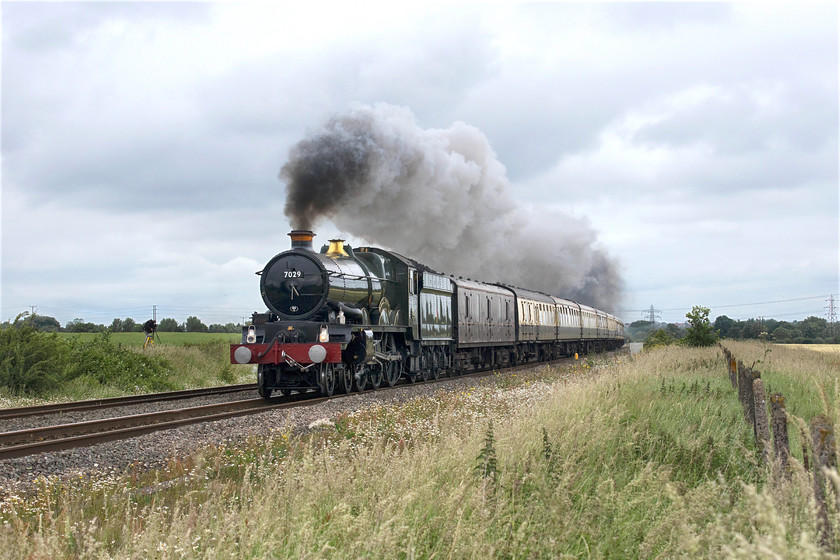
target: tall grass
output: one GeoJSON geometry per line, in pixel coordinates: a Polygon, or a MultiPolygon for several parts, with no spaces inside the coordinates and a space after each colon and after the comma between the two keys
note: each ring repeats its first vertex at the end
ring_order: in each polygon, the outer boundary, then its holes
{"type": "Polygon", "coordinates": [[[237,445],[207,449],[164,470],[69,483],[47,481],[29,498],[8,497],[1,510],[0,556],[47,558],[568,558],[825,557],[815,543],[816,528],[807,473],[795,468],[791,482],[769,481],[769,471],[761,465],[718,350],[671,347],[616,361],[598,359],[571,369],[543,368],[533,375],[504,376],[469,390],[445,392],[389,406],[377,405],[317,422],[302,434],[283,426],[237,445]]]}

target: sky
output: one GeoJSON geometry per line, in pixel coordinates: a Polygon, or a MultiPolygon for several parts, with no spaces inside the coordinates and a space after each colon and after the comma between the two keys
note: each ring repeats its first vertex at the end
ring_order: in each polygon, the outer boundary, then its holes
{"type": "MultiPolygon", "coordinates": [[[[114,318],[199,317],[207,324],[239,322],[264,309],[256,274],[274,255],[289,248],[286,185],[278,178],[294,147],[349,108],[384,108],[398,112],[420,131],[471,130],[486,143],[504,191],[534,248],[566,246],[547,222],[565,220],[590,234],[594,248],[616,265],[623,289],[609,310],[628,323],[648,317],[652,306],[657,320],[680,323],[695,304],[711,308],[710,317],[800,319],[826,316],[830,294],[840,307],[838,168],[838,8],[836,3],[407,3],[340,2],[254,3],[2,2],[2,71],[0,117],[2,136],[0,322],[28,310],[66,322],[76,319],[109,325],[114,318]]],[[[326,219],[316,225],[315,246],[340,236],[355,246],[373,242],[326,219]]],[[[374,224],[390,220],[384,211],[370,218],[374,224]]]]}

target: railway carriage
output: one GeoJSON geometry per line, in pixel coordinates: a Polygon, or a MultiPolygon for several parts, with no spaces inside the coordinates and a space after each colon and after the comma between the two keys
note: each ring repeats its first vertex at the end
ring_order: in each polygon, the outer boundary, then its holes
{"type": "Polygon", "coordinates": [[[596,309],[585,305],[580,305],[581,317],[581,339],[584,344],[584,351],[586,351],[587,343],[599,340],[598,339],[598,315],[596,309]]]}
{"type": "Polygon", "coordinates": [[[510,289],[500,286],[461,278],[453,279],[457,295],[453,300],[455,317],[457,317],[454,348],[457,358],[457,365],[462,368],[500,365],[515,361],[517,335],[516,320],[516,301],[514,293],[510,289]]]}
{"type": "Polygon", "coordinates": [[[580,351],[606,350],[623,345],[623,324],[615,317],[594,308],[527,289],[445,276],[410,258],[377,247],[352,248],[341,240],[332,240],[317,253],[312,248],[313,231],[297,230],[290,233],[292,248],[273,257],[260,272],[260,291],[268,311],[253,313],[251,324],[243,328],[242,342],[230,346],[231,363],[256,365],[260,396],[268,399],[274,392],[317,391],[325,395],[396,384],[401,378],[410,382],[464,370],[554,358],[580,351]]]}
{"type": "Polygon", "coordinates": [[[554,354],[554,348],[557,338],[556,311],[556,305],[552,297],[542,293],[515,287],[508,287],[516,296],[517,326],[517,362],[547,359],[554,354]]]}
{"type": "Polygon", "coordinates": [[[553,300],[556,306],[557,326],[557,341],[560,353],[563,355],[572,355],[577,352],[582,352],[582,317],[580,304],[570,300],[554,297],[553,300]]]}

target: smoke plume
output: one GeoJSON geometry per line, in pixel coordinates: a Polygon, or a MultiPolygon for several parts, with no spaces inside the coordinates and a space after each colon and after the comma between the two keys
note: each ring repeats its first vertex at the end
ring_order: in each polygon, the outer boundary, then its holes
{"type": "Polygon", "coordinates": [[[617,308],[623,285],[616,261],[597,243],[597,235],[587,220],[547,208],[529,209],[515,200],[505,167],[499,162],[485,135],[476,128],[459,121],[446,129],[421,129],[409,109],[384,104],[375,106],[357,105],[329,118],[321,128],[311,132],[290,150],[289,159],[278,176],[288,186],[285,212],[295,229],[315,229],[320,221],[327,218],[346,233],[413,258],[441,272],[485,281],[511,284],[567,298],[612,312],[617,308]]]}

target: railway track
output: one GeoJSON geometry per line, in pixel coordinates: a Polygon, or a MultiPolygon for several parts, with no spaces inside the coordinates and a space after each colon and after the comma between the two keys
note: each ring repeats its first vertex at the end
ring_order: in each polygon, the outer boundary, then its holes
{"type": "MultiPolygon", "coordinates": [[[[330,400],[344,398],[359,393],[337,394],[331,397],[312,397],[312,392],[267,400],[258,398],[162,411],[50,426],[17,430],[0,433],[0,461],[48,452],[64,450],[120,440],[187,425],[259,413],[271,410],[316,405],[330,400]]],[[[214,392],[185,391],[108,399],[13,409],[7,409],[0,418],[11,418],[13,414],[27,415],[123,406],[145,402],[168,400],[226,392],[256,390],[256,384],[215,388],[214,392]]],[[[494,375],[496,370],[488,369],[432,379],[408,385],[400,384],[392,388],[382,387],[378,391],[386,391],[424,384],[440,383],[456,378],[480,377],[494,375]]],[[[570,361],[566,358],[552,362],[533,362],[502,370],[508,372],[570,361]]]]}
{"type": "Polygon", "coordinates": [[[256,390],[256,384],[242,384],[226,386],[139,395],[98,399],[35,406],[0,409],[0,420],[23,417],[110,408],[155,402],[161,402],[237,392],[252,391],[256,390]]]}
{"type": "Polygon", "coordinates": [[[218,420],[262,412],[273,409],[313,405],[330,399],[324,398],[307,399],[268,401],[258,398],[157,412],[147,413],[43,427],[0,433],[0,460],[11,459],[40,453],[64,450],[135,437],[141,435],[196,423],[218,420]]]}

